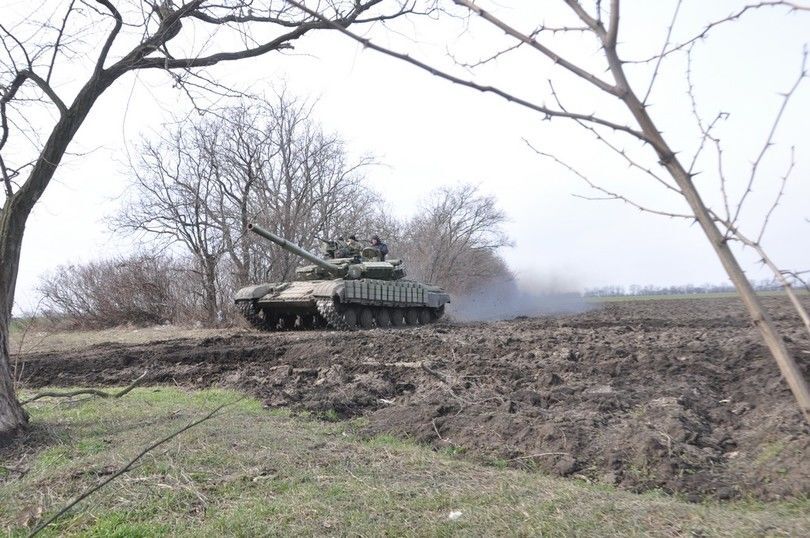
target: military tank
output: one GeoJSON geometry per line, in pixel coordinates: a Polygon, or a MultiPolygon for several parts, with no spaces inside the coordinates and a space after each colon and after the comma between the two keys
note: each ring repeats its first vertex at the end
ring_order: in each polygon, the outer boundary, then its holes
{"type": "Polygon", "coordinates": [[[407,279],[401,260],[392,259],[384,262],[378,250],[372,247],[364,247],[356,241],[322,241],[322,250],[327,255],[325,260],[255,224],[249,224],[247,229],[311,263],[297,268],[293,281],[257,284],[240,289],[235,296],[235,303],[247,321],[256,328],[267,331],[326,327],[338,330],[346,330],[424,325],[440,319],[451,298],[442,288],[407,279]]]}

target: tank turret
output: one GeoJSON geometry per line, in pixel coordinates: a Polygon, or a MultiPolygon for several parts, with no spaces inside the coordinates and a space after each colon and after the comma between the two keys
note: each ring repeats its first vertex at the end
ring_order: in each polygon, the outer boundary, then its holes
{"type": "Polygon", "coordinates": [[[405,272],[400,260],[392,260],[384,262],[379,261],[379,252],[371,247],[364,248],[352,245],[343,241],[331,241],[321,240],[322,246],[331,257],[331,261],[324,260],[293,243],[256,224],[250,223],[247,228],[258,235],[276,244],[282,248],[312,263],[316,267],[310,266],[299,267],[296,271],[296,275],[299,280],[311,280],[324,277],[324,272],[335,277],[351,279],[372,278],[384,280],[395,280],[405,277],[405,272]]]}

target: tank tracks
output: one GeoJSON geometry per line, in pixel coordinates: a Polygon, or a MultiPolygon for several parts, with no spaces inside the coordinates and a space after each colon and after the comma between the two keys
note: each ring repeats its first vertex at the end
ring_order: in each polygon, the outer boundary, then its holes
{"type": "Polygon", "coordinates": [[[265,331],[273,330],[268,326],[267,321],[258,311],[254,302],[250,301],[240,301],[235,304],[239,310],[241,315],[246,319],[251,326],[257,329],[265,331]]]}
{"type": "MultiPolygon", "coordinates": [[[[323,327],[324,323],[331,330],[348,331],[373,327],[371,323],[364,325],[358,317],[360,313],[355,306],[351,324],[346,318],[343,313],[338,311],[336,303],[333,299],[324,298],[315,300],[317,315],[313,315],[315,319],[312,325],[303,326],[303,321],[295,326],[288,326],[282,330],[296,330],[323,327]]],[[[278,331],[278,318],[273,325],[273,320],[268,320],[253,301],[238,301],[237,306],[241,314],[253,328],[263,331],[278,331]]],[[[405,326],[425,325],[434,322],[442,316],[444,308],[424,318],[419,316],[417,310],[413,309],[410,316],[407,310],[399,312],[405,316],[400,323],[391,323],[390,319],[383,327],[390,328],[405,326]]],[[[396,310],[389,310],[389,316],[396,310]]]]}
{"type": "Polygon", "coordinates": [[[338,330],[353,330],[346,322],[341,314],[337,311],[334,300],[330,299],[318,299],[316,302],[317,309],[320,315],[326,322],[329,327],[338,330]]]}

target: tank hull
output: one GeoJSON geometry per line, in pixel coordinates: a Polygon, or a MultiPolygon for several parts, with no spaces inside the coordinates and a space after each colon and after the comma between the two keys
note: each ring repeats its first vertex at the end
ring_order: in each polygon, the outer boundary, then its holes
{"type": "Polygon", "coordinates": [[[405,279],[393,281],[368,278],[353,280],[338,278],[333,280],[315,280],[260,284],[243,288],[236,293],[235,300],[245,317],[253,326],[262,330],[272,330],[321,327],[342,330],[378,327],[383,328],[431,323],[443,315],[445,303],[450,302],[450,296],[440,288],[405,279]]]}

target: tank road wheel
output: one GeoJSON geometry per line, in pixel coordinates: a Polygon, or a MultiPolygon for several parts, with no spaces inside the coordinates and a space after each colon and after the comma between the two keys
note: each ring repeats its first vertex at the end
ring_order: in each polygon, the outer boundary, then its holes
{"type": "Polygon", "coordinates": [[[267,309],[262,310],[265,322],[265,330],[272,331],[277,330],[279,322],[279,318],[278,314],[274,313],[267,309]]]}
{"type": "Polygon", "coordinates": [[[441,307],[437,308],[431,310],[431,316],[434,322],[442,318],[445,312],[445,307],[443,304],[441,307]]]}
{"type": "Polygon", "coordinates": [[[421,308],[418,312],[419,324],[422,325],[426,325],[432,322],[432,317],[429,309],[425,308],[421,308]]]}
{"type": "Polygon", "coordinates": [[[265,331],[270,331],[275,330],[278,322],[278,318],[267,310],[261,308],[253,301],[239,301],[237,305],[242,315],[250,324],[254,328],[265,331]]]}
{"type": "Polygon", "coordinates": [[[318,325],[319,320],[317,315],[313,314],[309,314],[301,316],[300,320],[300,324],[301,328],[310,330],[315,329],[318,325]]]}
{"type": "Polygon", "coordinates": [[[406,324],[410,326],[415,326],[419,324],[419,310],[411,308],[406,310],[405,317],[406,324]]]}
{"type": "Polygon", "coordinates": [[[374,314],[370,308],[365,307],[360,310],[359,317],[358,321],[360,326],[364,329],[369,329],[373,328],[374,324],[374,314]]]}
{"type": "Polygon", "coordinates": [[[349,330],[352,330],[356,328],[358,324],[358,312],[356,308],[351,306],[347,306],[342,315],[343,321],[349,330]]]}
{"type": "Polygon", "coordinates": [[[297,317],[297,315],[293,314],[284,314],[281,316],[282,328],[284,330],[292,330],[295,328],[297,317]]]}
{"type": "Polygon", "coordinates": [[[349,314],[349,320],[346,316],[346,312],[352,307],[346,308],[340,308],[334,299],[328,298],[319,298],[316,302],[316,306],[318,313],[318,323],[335,330],[351,330],[355,328],[356,322],[356,314],[349,314]],[[348,321],[353,321],[354,325],[349,325],[348,321]]]}
{"type": "Polygon", "coordinates": [[[404,317],[405,315],[402,309],[398,308],[391,309],[390,316],[391,324],[395,327],[402,327],[405,323],[404,317]]]}
{"type": "Polygon", "coordinates": [[[391,313],[388,308],[383,307],[377,309],[375,313],[375,317],[376,327],[385,329],[388,328],[392,325],[391,313]]]}

